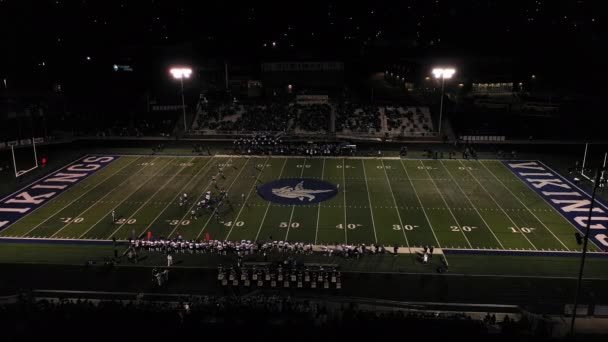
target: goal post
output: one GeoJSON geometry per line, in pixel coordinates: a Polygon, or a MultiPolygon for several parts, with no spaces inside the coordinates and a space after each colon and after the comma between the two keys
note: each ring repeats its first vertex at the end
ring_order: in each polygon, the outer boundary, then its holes
{"type": "Polygon", "coordinates": [[[15,177],[16,178],[20,177],[38,168],[39,166],[37,156],[36,141],[41,141],[41,138],[32,138],[30,139],[25,139],[21,140],[19,146],[25,146],[31,145],[33,150],[33,156],[34,162],[27,165],[32,167],[19,170],[17,164],[17,158],[15,154],[15,147],[18,146],[16,141],[11,144],[10,145],[13,162],[15,177]]]}
{"type": "Polygon", "coordinates": [[[585,146],[580,173],[582,177],[594,183],[594,176],[592,173],[591,175],[587,174],[587,170],[588,166],[595,167],[601,165],[602,169],[600,178],[602,181],[605,180],[606,172],[606,167],[608,160],[608,152],[598,153],[600,151],[591,151],[590,144],[586,142],[585,146]]]}

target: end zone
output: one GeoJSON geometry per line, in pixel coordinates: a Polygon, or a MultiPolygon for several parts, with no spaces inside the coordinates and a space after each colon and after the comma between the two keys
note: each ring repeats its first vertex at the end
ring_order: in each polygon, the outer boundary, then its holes
{"type": "Polygon", "coordinates": [[[6,228],[31,212],[42,206],[50,200],[91,175],[105,167],[118,158],[117,156],[85,156],[77,160],[13,193],[0,200],[0,231],[6,228]]]}

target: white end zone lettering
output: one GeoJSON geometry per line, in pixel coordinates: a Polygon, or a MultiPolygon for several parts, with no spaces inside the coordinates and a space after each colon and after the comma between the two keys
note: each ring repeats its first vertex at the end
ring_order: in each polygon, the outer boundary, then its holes
{"type": "Polygon", "coordinates": [[[581,233],[585,233],[587,224],[590,223],[590,228],[593,230],[590,238],[594,244],[600,248],[608,247],[608,206],[599,199],[593,209],[593,214],[589,222],[588,214],[591,203],[591,196],[546,165],[536,161],[525,161],[514,163],[503,162],[503,164],[513,172],[519,179],[525,183],[535,192],[557,211],[581,233]]]}
{"type": "Polygon", "coordinates": [[[89,156],[73,162],[54,172],[36,181],[24,188],[2,199],[0,203],[0,230],[5,229],[20,219],[27,214],[30,213],[75,184],[76,184],[119,158],[115,156],[89,156]]]}
{"type": "Polygon", "coordinates": [[[608,235],[604,234],[597,234],[596,236],[595,234],[595,239],[597,239],[604,247],[608,247],[608,235]]]}

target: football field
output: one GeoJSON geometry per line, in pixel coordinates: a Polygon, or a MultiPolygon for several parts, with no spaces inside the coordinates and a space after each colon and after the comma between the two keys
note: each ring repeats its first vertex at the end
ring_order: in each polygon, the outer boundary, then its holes
{"type": "MultiPolygon", "coordinates": [[[[148,232],[155,238],[174,238],[180,235],[185,239],[248,240],[281,240],[322,244],[378,244],[410,248],[428,246],[445,249],[494,251],[569,252],[581,250],[574,237],[576,226],[505,164],[496,160],[421,160],[390,158],[328,158],[219,156],[211,157],[155,156],[113,156],[107,164],[99,167],[72,166],[72,171],[79,171],[82,179],[74,180],[66,187],[54,175],[33,184],[29,188],[53,192],[36,195],[15,193],[2,201],[15,207],[0,209],[0,237],[15,238],[106,240],[148,236],[148,232]],[[280,179],[297,179],[301,188],[289,187],[276,195],[288,198],[284,203],[268,201],[257,192],[265,184],[280,179]],[[191,211],[209,190],[216,199],[221,189],[226,189],[229,198],[218,207],[203,208],[191,216],[191,211]],[[336,188],[335,195],[317,203],[312,201],[316,192],[331,191],[306,188],[308,180],[322,180],[336,188]],[[180,206],[180,196],[188,193],[189,203],[180,206]],[[21,203],[32,203],[33,207],[17,207],[21,203]],[[20,215],[8,219],[8,214],[20,215]]],[[[589,251],[599,251],[598,244],[590,240],[589,251]]]]}

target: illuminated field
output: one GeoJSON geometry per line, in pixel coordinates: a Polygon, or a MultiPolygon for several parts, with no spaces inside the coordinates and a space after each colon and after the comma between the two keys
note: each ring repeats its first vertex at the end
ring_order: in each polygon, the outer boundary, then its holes
{"type": "MultiPolygon", "coordinates": [[[[120,156],[47,200],[1,228],[0,237],[110,240],[114,238],[121,240],[134,236],[144,236],[149,232],[156,238],[181,236],[185,239],[203,239],[208,234],[211,239],[230,240],[285,240],[318,244],[355,243],[394,245],[409,247],[433,246],[448,249],[506,251],[581,251],[574,238],[575,226],[500,161],[430,160],[401,160],[394,158],[337,158],[229,157],[120,156]],[[322,179],[338,187],[338,194],[320,203],[297,205],[270,203],[257,194],[255,187],[282,178],[322,179]],[[194,200],[186,206],[179,206],[179,197],[186,192],[190,199],[199,199],[208,189],[216,196],[220,188],[227,189],[229,201],[217,209],[201,209],[194,220],[190,213],[194,200]],[[111,211],[116,211],[117,219],[112,222],[111,211]],[[217,189],[211,180],[215,175],[217,179],[217,189]],[[219,168],[223,168],[224,178],[218,175],[219,168]]],[[[597,243],[591,241],[589,250],[598,252],[597,243]]]]}

